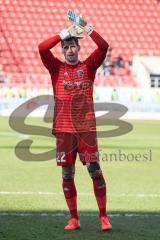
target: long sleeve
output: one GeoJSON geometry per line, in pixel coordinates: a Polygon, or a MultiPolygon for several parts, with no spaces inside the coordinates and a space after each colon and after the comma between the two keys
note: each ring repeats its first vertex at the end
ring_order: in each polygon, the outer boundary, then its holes
{"type": "Polygon", "coordinates": [[[90,35],[90,36],[94,42],[95,42],[98,47],[86,60],[87,64],[90,67],[88,68],[94,69],[96,70],[103,62],[104,60],[109,46],[107,42],[95,31],[93,31],[90,35]]]}
{"type": "Polygon", "coordinates": [[[59,35],[57,35],[55,36],[50,38],[40,43],[38,47],[39,48],[39,52],[41,57],[41,59],[44,65],[49,71],[51,75],[57,71],[60,63],[60,60],[59,60],[55,57],[54,56],[50,50],[52,48],[58,44],[61,40],[59,35]]]}

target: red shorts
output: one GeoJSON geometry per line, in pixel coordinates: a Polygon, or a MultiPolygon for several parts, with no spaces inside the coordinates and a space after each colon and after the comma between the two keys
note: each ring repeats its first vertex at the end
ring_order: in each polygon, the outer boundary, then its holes
{"type": "Polygon", "coordinates": [[[97,140],[97,136],[96,132],[89,132],[75,133],[59,132],[55,134],[56,138],[56,148],[57,146],[56,157],[57,165],[59,166],[75,164],[76,158],[78,153],[80,159],[84,165],[91,162],[97,162],[99,161],[99,157],[97,140]]]}

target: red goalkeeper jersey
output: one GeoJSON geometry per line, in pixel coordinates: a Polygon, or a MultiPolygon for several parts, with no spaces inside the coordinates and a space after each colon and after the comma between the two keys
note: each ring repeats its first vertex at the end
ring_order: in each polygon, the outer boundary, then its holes
{"type": "Polygon", "coordinates": [[[101,65],[105,58],[108,47],[107,42],[95,31],[93,31],[90,36],[95,43],[98,47],[87,59],[82,62],[79,61],[76,65],[70,65],[66,63],[61,61],[53,55],[50,49],[54,47],[57,43],[61,41],[59,34],[43,42],[39,46],[39,50],[42,61],[44,65],[48,70],[51,76],[55,102],[54,109],[53,132],[54,134],[56,131],[69,132],[77,132],[96,131],[96,125],[94,109],[93,100],[93,85],[97,68],[101,65]]]}

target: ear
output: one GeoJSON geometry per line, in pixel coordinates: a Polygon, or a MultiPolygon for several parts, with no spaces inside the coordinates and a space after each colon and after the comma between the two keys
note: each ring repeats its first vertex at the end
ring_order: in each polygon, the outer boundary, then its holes
{"type": "Polygon", "coordinates": [[[64,51],[63,46],[61,50],[62,54],[64,54],[64,51]]]}

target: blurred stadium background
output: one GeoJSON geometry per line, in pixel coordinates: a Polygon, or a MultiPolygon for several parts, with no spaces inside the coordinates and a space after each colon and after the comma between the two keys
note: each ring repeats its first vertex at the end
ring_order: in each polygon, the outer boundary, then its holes
{"type": "MultiPolygon", "coordinates": [[[[1,0],[1,35],[0,58],[0,95],[1,99],[0,114],[6,114],[7,108],[11,109],[18,104],[20,100],[43,94],[52,93],[50,77],[48,73],[42,65],[38,52],[38,44],[45,39],[58,33],[64,28],[69,26],[70,24],[66,17],[66,12],[68,8],[76,9],[84,15],[88,21],[92,23],[94,27],[109,43],[110,47],[103,65],[98,70],[95,83],[95,101],[116,101],[121,102],[128,107],[131,112],[160,112],[160,45],[160,5],[158,0],[130,0],[118,1],[114,0],[104,1],[60,1],[17,1],[1,0]]],[[[80,58],[83,60],[91,53],[95,45],[88,36],[80,42],[82,46],[80,54],[80,58]]],[[[61,49],[58,45],[54,51],[56,56],[62,59],[61,49]]]]}
{"type": "MultiPolygon", "coordinates": [[[[159,239],[158,225],[160,208],[158,202],[160,197],[158,171],[160,152],[159,154],[160,142],[160,125],[159,121],[160,117],[160,2],[156,0],[84,0],[80,1],[76,0],[54,1],[48,0],[0,0],[1,22],[0,65],[0,139],[1,143],[0,190],[0,239],[72,239],[98,239],[103,239],[107,236],[113,239],[133,240],[148,239],[159,239]],[[101,141],[101,150],[115,151],[120,148],[125,149],[127,154],[140,152],[145,154],[150,148],[153,152],[153,161],[149,163],[132,163],[117,163],[108,164],[101,162],[109,185],[110,193],[109,198],[110,202],[109,209],[113,215],[113,224],[116,232],[112,234],[101,234],[97,226],[93,235],[92,224],[97,225],[95,217],[90,223],[88,211],[94,216],[96,209],[96,202],[92,201],[88,192],[92,192],[87,173],[83,172],[84,167],[78,163],[79,174],[77,180],[80,192],[86,192],[85,200],[91,202],[90,208],[80,195],[82,217],[84,221],[84,232],[71,235],[61,230],[66,221],[62,218],[55,219],[49,217],[51,213],[64,212],[66,207],[62,194],[58,195],[61,191],[60,180],[60,169],[54,169],[54,176],[52,176],[52,162],[30,163],[19,161],[14,152],[15,140],[22,139],[26,136],[13,132],[8,126],[8,117],[15,108],[30,98],[45,94],[52,94],[50,77],[41,62],[38,51],[38,44],[49,37],[59,33],[62,29],[68,27],[71,23],[67,20],[66,13],[69,8],[79,11],[108,42],[110,46],[103,65],[98,69],[95,82],[94,95],[95,102],[108,102],[121,103],[129,109],[124,118],[130,119],[134,129],[131,133],[123,137],[101,141]],[[47,217],[37,219],[33,212],[47,217]],[[127,219],[126,211],[133,216],[127,219]],[[56,193],[44,195],[46,191],[56,193]],[[81,186],[85,181],[86,189],[81,186]],[[119,178],[119,171],[123,172],[119,178]],[[137,215],[143,212],[143,216],[137,215]],[[52,224],[53,230],[49,229],[52,224]],[[24,217],[28,216],[29,221],[24,217]],[[30,215],[25,215],[28,211],[30,215]],[[17,217],[21,216],[21,220],[17,217]]],[[[81,43],[80,60],[85,59],[96,47],[88,36],[81,43]]],[[[37,137],[34,150],[43,151],[52,147],[52,141],[37,137]]],[[[63,60],[60,46],[57,46],[54,50],[55,55],[63,60]]],[[[39,118],[34,118],[29,122],[40,123],[39,118]]],[[[42,111],[37,111],[36,115],[42,116],[42,111]]]]}

